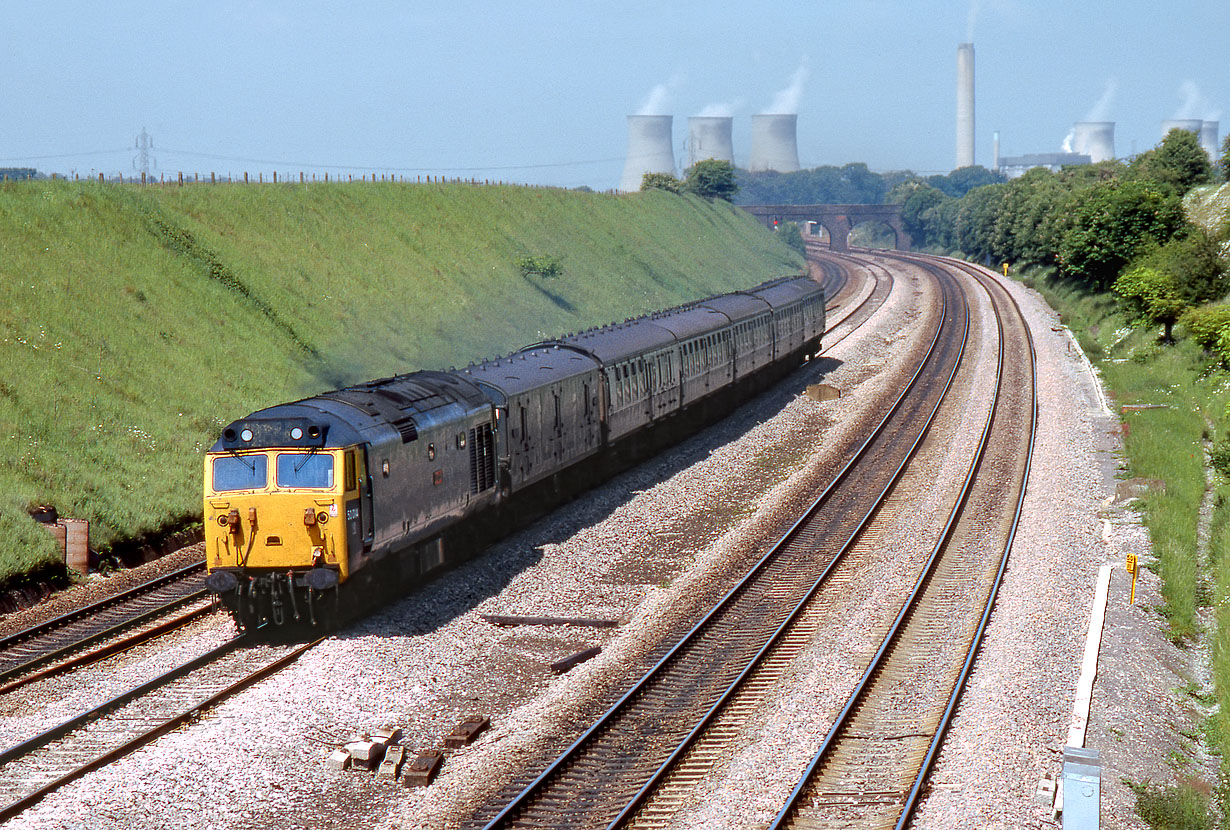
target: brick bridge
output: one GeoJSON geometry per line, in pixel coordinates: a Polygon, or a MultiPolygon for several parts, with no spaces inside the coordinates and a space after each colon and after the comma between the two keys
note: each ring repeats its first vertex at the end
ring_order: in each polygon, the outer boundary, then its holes
{"type": "Polygon", "coordinates": [[[746,205],[741,207],[756,217],[769,228],[774,227],[774,222],[796,222],[806,233],[806,225],[812,221],[828,230],[831,250],[843,251],[848,249],[848,236],[853,227],[867,221],[882,221],[895,232],[897,250],[910,251],[911,241],[902,224],[901,205],[847,204],[843,205],[746,205]]]}

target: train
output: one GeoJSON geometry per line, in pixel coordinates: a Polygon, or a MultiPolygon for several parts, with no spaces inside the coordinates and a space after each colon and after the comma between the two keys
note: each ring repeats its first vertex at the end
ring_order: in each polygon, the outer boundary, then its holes
{"type": "Polygon", "coordinates": [[[355,385],[259,410],[226,426],[203,460],[206,585],[243,629],[289,625],[327,626],[383,603],[438,571],[462,562],[510,531],[636,461],[691,434],[819,353],[825,322],[825,297],[821,285],[803,276],[793,276],[528,346],[507,355],[447,371],[417,371],[355,385]]]}

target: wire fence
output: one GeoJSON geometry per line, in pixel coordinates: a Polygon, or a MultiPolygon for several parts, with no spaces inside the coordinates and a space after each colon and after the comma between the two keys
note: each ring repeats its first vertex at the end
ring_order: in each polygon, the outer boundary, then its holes
{"type": "MultiPolygon", "coordinates": [[[[552,185],[540,185],[488,179],[469,178],[427,174],[414,176],[370,173],[336,175],[299,172],[297,176],[274,172],[268,176],[261,172],[251,176],[249,172],[220,174],[214,171],[204,174],[197,172],[188,174],[181,171],[174,174],[161,173],[156,176],[151,174],[127,175],[121,173],[111,176],[99,171],[96,181],[101,184],[133,184],[151,186],[176,186],[222,184],[284,184],[347,183],[452,184],[510,186],[539,189],[578,189],[552,185]]],[[[5,172],[0,178],[4,182],[40,179],[81,182],[96,180],[91,176],[67,175],[54,172],[45,176],[33,175],[11,175],[5,172]]]]}

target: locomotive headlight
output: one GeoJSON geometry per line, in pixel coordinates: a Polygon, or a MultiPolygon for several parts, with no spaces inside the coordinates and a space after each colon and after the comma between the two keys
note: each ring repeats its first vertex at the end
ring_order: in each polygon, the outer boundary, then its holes
{"type": "Polygon", "coordinates": [[[296,441],[302,439],[303,435],[303,430],[298,427],[294,427],[290,432],[291,438],[296,441]]]}
{"type": "Polygon", "coordinates": [[[251,429],[246,428],[241,431],[240,436],[243,441],[249,442],[253,439],[254,435],[251,429]]]}
{"type": "Polygon", "coordinates": [[[326,524],[329,519],[328,513],[322,511],[317,513],[316,517],[318,522],[321,524],[326,524]]]}

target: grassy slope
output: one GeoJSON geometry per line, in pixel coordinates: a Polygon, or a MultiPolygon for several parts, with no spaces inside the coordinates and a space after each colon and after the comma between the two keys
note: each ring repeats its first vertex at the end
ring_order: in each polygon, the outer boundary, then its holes
{"type": "Polygon", "coordinates": [[[256,408],[341,385],[412,369],[446,367],[513,349],[539,338],[617,319],[800,270],[801,261],[736,208],[658,192],[620,196],[498,186],[362,184],[161,188],[24,181],[0,189],[0,582],[50,561],[51,547],[23,512],[30,503],[53,502],[63,514],[89,518],[95,546],[190,519],[199,512],[200,456],[223,424],[256,408]],[[565,275],[553,281],[521,276],[515,258],[528,253],[559,256],[565,275]]]}

